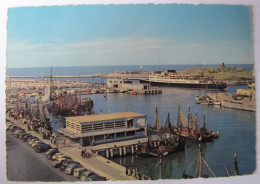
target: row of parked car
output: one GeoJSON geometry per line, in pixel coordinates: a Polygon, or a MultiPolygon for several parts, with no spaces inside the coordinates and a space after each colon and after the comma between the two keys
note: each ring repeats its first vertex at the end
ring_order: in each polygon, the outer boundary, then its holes
{"type": "Polygon", "coordinates": [[[7,123],[7,130],[9,130],[11,134],[27,143],[29,145],[33,148],[34,148],[37,153],[44,152],[46,152],[46,155],[48,159],[52,160],[51,165],[56,168],[58,168],[62,171],[65,171],[67,175],[72,175],[77,178],[80,178],[81,181],[106,181],[106,178],[98,175],[90,170],[85,169],[80,163],[73,160],[69,157],[59,152],[60,151],[56,148],[52,148],[50,145],[43,142],[37,137],[25,132],[25,130],[18,126],[10,123],[7,123]]]}
{"type": "Polygon", "coordinates": [[[77,178],[80,178],[81,181],[106,181],[106,178],[98,175],[90,170],[88,170],[81,165],[80,163],[73,160],[69,157],[59,152],[59,150],[55,148],[51,149],[49,149],[46,153],[47,158],[52,160],[52,163],[51,163],[53,167],[58,168],[62,171],[65,171],[66,174],[71,175],[72,175],[77,178]]]}

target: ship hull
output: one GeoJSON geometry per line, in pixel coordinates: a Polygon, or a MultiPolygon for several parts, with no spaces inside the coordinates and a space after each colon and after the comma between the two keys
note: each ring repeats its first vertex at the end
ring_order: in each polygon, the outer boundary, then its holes
{"type": "Polygon", "coordinates": [[[184,83],[175,83],[159,82],[153,82],[149,81],[149,83],[153,86],[159,86],[170,87],[174,87],[191,88],[205,88],[212,89],[225,90],[227,87],[228,86],[224,83],[208,84],[200,84],[184,83]]]}

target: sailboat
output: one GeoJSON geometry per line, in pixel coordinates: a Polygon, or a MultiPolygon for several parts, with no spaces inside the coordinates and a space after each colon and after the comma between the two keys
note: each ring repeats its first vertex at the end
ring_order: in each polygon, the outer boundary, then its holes
{"type": "Polygon", "coordinates": [[[198,121],[197,112],[194,117],[191,115],[190,111],[190,107],[189,105],[188,113],[188,117],[186,117],[184,113],[181,111],[180,104],[178,107],[177,126],[178,127],[174,128],[173,129],[174,134],[181,136],[188,140],[190,140],[196,142],[208,142],[213,140],[213,138],[218,138],[218,133],[213,132],[206,129],[206,125],[205,116],[204,117],[204,126],[201,128],[200,129],[198,125],[198,121]]]}
{"type": "MultiPolygon", "coordinates": [[[[208,178],[210,176],[216,177],[216,176],[209,166],[205,159],[203,154],[202,151],[200,144],[199,147],[199,153],[183,172],[183,177],[184,179],[193,178],[208,178]],[[194,169],[195,167],[195,174],[193,175],[191,174],[191,170],[189,169],[193,166],[194,169]]],[[[193,169],[192,172],[194,172],[193,169]]]]}

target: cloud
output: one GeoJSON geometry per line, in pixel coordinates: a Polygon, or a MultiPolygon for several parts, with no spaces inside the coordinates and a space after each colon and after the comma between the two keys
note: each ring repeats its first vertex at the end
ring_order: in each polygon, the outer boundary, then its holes
{"type": "Polygon", "coordinates": [[[239,44],[214,43],[189,43],[177,42],[173,40],[150,37],[125,37],[127,38],[101,39],[87,42],[65,43],[55,40],[55,41],[42,44],[32,44],[26,41],[20,42],[16,42],[13,40],[9,40],[7,48],[7,67],[19,67],[60,66],[77,66],[100,65],[109,65],[148,64],[158,64],[158,60],[163,64],[183,64],[214,63],[219,62],[217,58],[224,58],[227,63],[230,61],[242,62],[242,57],[245,61],[250,54],[239,44]]]}

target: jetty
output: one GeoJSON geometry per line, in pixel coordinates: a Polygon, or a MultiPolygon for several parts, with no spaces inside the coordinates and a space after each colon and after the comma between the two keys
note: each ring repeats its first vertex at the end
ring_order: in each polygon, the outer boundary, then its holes
{"type": "Polygon", "coordinates": [[[233,94],[227,93],[208,93],[207,96],[213,100],[211,101],[218,101],[220,102],[222,107],[224,107],[234,109],[249,111],[256,111],[256,103],[254,99],[246,97],[240,98],[235,99],[233,94]]]}

